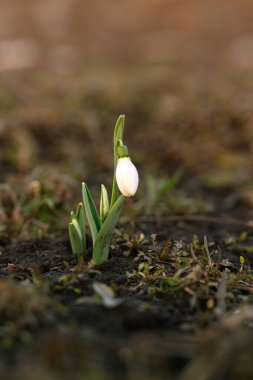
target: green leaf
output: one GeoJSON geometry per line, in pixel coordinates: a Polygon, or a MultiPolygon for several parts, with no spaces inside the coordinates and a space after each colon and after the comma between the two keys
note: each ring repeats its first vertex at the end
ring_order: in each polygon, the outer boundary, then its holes
{"type": "Polygon", "coordinates": [[[113,140],[114,148],[114,167],[118,166],[117,165],[117,153],[118,141],[121,140],[123,141],[124,127],[125,119],[125,115],[120,115],[116,123],[114,131],[114,136],[113,140]]]}
{"type": "Polygon", "coordinates": [[[176,186],[182,177],[184,173],[181,169],[178,169],[172,176],[166,179],[165,177],[164,179],[164,181],[161,185],[160,189],[159,190],[161,196],[165,195],[172,191],[176,186]]]}
{"type": "Polygon", "coordinates": [[[94,246],[98,233],[101,227],[101,225],[98,213],[91,195],[86,184],[83,181],[82,186],[83,204],[84,204],[86,215],[89,225],[91,232],[93,242],[93,246],[94,246]]]}
{"type": "Polygon", "coordinates": [[[86,250],[86,232],[85,223],[86,219],[85,216],[85,212],[83,203],[79,203],[76,213],[76,217],[80,230],[82,240],[83,252],[84,254],[86,250]]]}
{"type": "Polygon", "coordinates": [[[101,190],[100,207],[100,218],[101,224],[103,223],[107,216],[109,211],[109,202],[108,195],[106,187],[102,184],[101,186],[101,190]]]}
{"type": "Polygon", "coordinates": [[[114,150],[114,176],[112,190],[112,191],[110,206],[111,209],[117,199],[118,195],[118,187],[116,181],[115,172],[117,164],[118,159],[117,154],[118,141],[121,140],[123,141],[124,127],[125,119],[125,115],[120,115],[116,123],[114,130],[114,136],[113,140],[114,150]]]}
{"type": "Polygon", "coordinates": [[[71,211],[70,216],[71,222],[74,226],[80,238],[81,239],[82,239],[82,235],[81,232],[77,219],[76,213],[73,211],[71,211]]]}
{"type": "Polygon", "coordinates": [[[83,250],[82,240],[80,235],[75,225],[71,222],[69,224],[69,235],[71,244],[72,252],[75,254],[80,254],[84,253],[83,250]]]}
{"type": "Polygon", "coordinates": [[[109,252],[110,244],[113,232],[119,217],[125,197],[122,194],[116,201],[110,211],[100,230],[93,248],[93,258],[97,265],[107,260],[109,252]]]}

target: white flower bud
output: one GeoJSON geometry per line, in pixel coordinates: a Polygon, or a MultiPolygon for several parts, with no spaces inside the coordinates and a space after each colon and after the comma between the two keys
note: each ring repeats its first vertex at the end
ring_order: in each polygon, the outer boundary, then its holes
{"type": "Polygon", "coordinates": [[[116,171],[116,179],[118,187],[121,192],[124,196],[129,197],[133,196],[136,192],[138,187],[139,179],[138,173],[136,168],[131,161],[132,160],[128,157],[123,157],[118,159],[116,171]]]}

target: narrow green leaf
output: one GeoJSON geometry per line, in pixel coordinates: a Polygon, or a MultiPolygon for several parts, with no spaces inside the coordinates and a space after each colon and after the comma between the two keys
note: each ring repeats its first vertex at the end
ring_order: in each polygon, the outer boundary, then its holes
{"type": "Polygon", "coordinates": [[[125,115],[120,115],[116,123],[114,131],[113,143],[114,145],[114,165],[115,169],[117,165],[117,151],[118,141],[121,140],[123,141],[124,127],[125,119],[125,115]]]}
{"type": "Polygon", "coordinates": [[[74,212],[73,210],[70,215],[71,217],[71,222],[74,226],[78,234],[80,239],[82,239],[82,235],[78,221],[75,213],[74,212]]]}
{"type": "Polygon", "coordinates": [[[108,259],[110,244],[112,236],[114,230],[120,214],[125,197],[122,194],[116,201],[110,211],[100,230],[93,248],[93,259],[95,260],[96,264],[100,264],[108,259]]]}
{"type": "Polygon", "coordinates": [[[75,226],[71,221],[69,224],[69,235],[71,244],[72,252],[75,254],[80,254],[84,253],[83,251],[83,247],[81,238],[79,233],[75,226]]]}
{"type": "Polygon", "coordinates": [[[106,188],[102,183],[101,187],[101,191],[100,206],[100,219],[102,225],[107,216],[109,211],[109,204],[108,193],[106,188]]]}
{"type": "Polygon", "coordinates": [[[80,230],[82,239],[83,251],[84,253],[86,250],[86,232],[85,223],[86,219],[85,216],[85,212],[83,203],[79,203],[76,213],[76,217],[80,230]]]}
{"type": "Polygon", "coordinates": [[[89,225],[91,232],[93,242],[93,246],[94,246],[98,233],[101,227],[100,219],[98,213],[91,195],[86,184],[83,181],[82,186],[83,204],[84,204],[86,215],[89,225]]]}
{"type": "Polygon", "coordinates": [[[118,158],[117,157],[117,151],[118,141],[121,140],[123,141],[124,127],[125,119],[125,115],[120,115],[116,123],[114,130],[113,147],[114,145],[114,176],[112,190],[111,200],[110,204],[110,208],[112,208],[112,207],[116,201],[118,196],[118,187],[116,181],[115,172],[118,158]]]}
{"type": "Polygon", "coordinates": [[[71,210],[70,217],[71,223],[75,218],[76,220],[76,214],[73,210],[72,212],[71,210]]]}
{"type": "Polygon", "coordinates": [[[165,195],[172,191],[176,186],[182,177],[184,173],[181,169],[178,169],[171,177],[167,178],[164,179],[164,182],[159,190],[160,195],[165,195]]]}

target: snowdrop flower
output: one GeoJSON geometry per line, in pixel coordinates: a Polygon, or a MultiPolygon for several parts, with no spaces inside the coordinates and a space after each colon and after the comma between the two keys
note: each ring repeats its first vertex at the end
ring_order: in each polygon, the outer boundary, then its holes
{"type": "Polygon", "coordinates": [[[124,196],[129,197],[133,196],[136,192],[138,187],[139,179],[138,173],[136,168],[132,162],[128,154],[127,148],[124,146],[120,146],[118,149],[119,158],[118,159],[116,170],[116,179],[118,187],[121,192],[124,196]]]}
{"type": "MultiPolygon", "coordinates": [[[[87,251],[86,245],[87,239],[86,226],[88,222],[92,240],[92,258],[96,264],[100,264],[108,260],[112,235],[120,215],[121,210],[125,201],[125,197],[133,196],[137,191],[139,179],[138,173],[129,156],[127,147],[123,143],[124,125],[125,119],[124,115],[120,115],[115,125],[113,137],[114,163],[112,190],[110,201],[105,186],[101,184],[100,209],[99,213],[86,183],[82,182],[82,194],[83,202],[79,203],[77,210],[70,213],[69,232],[70,241],[73,254],[80,254],[85,255],[87,251]],[[118,195],[118,189],[121,191],[122,195],[118,195]]],[[[103,299],[102,289],[94,289],[103,299]]]]}

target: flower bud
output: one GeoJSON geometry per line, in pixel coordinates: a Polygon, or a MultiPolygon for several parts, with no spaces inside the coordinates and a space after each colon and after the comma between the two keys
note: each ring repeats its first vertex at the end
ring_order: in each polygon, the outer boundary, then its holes
{"type": "Polygon", "coordinates": [[[139,179],[138,173],[136,168],[131,161],[132,160],[128,157],[122,157],[118,159],[116,171],[116,179],[118,187],[121,192],[124,196],[129,197],[133,196],[136,192],[138,187],[139,179]]]}
{"type": "Polygon", "coordinates": [[[109,203],[108,194],[105,186],[102,183],[101,187],[101,191],[100,206],[100,217],[101,223],[103,223],[107,216],[109,212],[109,203]]]}

